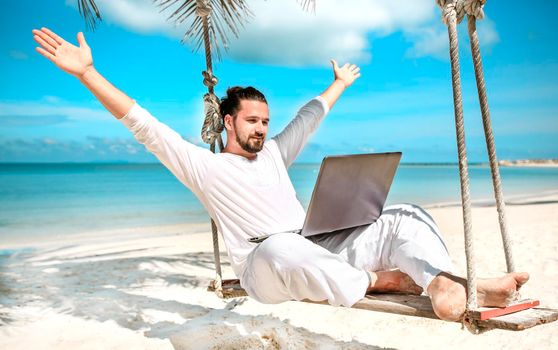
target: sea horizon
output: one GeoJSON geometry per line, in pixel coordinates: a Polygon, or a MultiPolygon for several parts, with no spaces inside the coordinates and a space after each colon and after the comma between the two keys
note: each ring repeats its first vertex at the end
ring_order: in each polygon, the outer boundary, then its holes
{"type": "MultiPolygon", "coordinates": [[[[18,163],[0,163],[0,238],[62,236],[99,230],[118,229],[207,222],[210,218],[197,198],[160,163],[91,162],[37,163],[22,162],[18,163]]],[[[459,174],[458,165],[450,163],[402,163],[397,170],[386,204],[413,203],[426,208],[461,205],[459,174]]],[[[500,167],[505,202],[536,202],[538,198],[558,191],[558,167],[500,167]]],[[[470,163],[469,168],[471,197],[474,205],[490,205],[493,201],[493,191],[490,167],[482,163],[470,163]]],[[[306,209],[309,202],[321,163],[296,163],[288,169],[299,200],[306,209]]]]}
{"type": "MultiPolygon", "coordinates": [[[[43,162],[37,161],[26,161],[16,162],[12,161],[6,162],[0,161],[0,165],[9,165],[13,164],[22,165],[28,164],[30,165],[51,164],[104,164],[109,165],[113,164],[146,165],[161,165],[161,163],[157,161],[142,162],[142,161],[112,160],[108,161],[100,160],[94,160],[90,161],[47,161],[43,162]]],[[[408,162],[402,161],[399,165],[458,165],[459,161],[451,162],[426,161],[420,162],[408,162]]],[[[523,158],[511,159],[505,158],[507,159],[498,159],[498,162],[534,161],[539,161],[543,160],[550,161],[554,161],[558,162],[558,158],[523,158]]],[[[486,166],[490,165],[489,161],[473,161],[466,164],[477,166],[477,165],[486,166]]],[[[322,161],[308,161],[298,162],[294,161],[293,165],[315,164],[320,164],[322,161]]],[[[499,166],[504,167],[504,164],[499,166]]]]}

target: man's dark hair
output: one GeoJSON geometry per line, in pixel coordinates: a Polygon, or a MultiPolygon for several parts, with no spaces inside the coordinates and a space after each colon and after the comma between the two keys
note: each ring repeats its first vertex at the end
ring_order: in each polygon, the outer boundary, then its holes
{"type": "Polygon", "coordinates": [[[234,117],[236,117],[240,107],[241,100],[252,100],[259,101],[263,102],[267,104],[265,96],[258,90],[250,86],[245,88],[238,86],[227,88],[227,96],[223,97],[220,104],[220,113],[223,118],[228,114],[234,117]]]}

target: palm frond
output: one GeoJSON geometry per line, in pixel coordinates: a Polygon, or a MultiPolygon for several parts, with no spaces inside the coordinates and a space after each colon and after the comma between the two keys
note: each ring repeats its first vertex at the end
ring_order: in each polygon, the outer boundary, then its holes
{"type": "Polygon", "coordinates": [[[183,37],[182,42],[188,42],[192,43],[194,47],[194,51],[198,51],[204,43],[204,19],[198,15],[198,11],[204,9],[199,7],[209,6],[210,13],[207,17],[207,21],[208,37],[211,51],[220,59],[221,57],[221,47],[227,49],[229,44],[228,34],[231,33],[237,38],[241,28],[253,15],[244,0],[154,0],[155,3],[164,11],[172,7],[174,10],[168,19],[174,21],[178,25],[191,19],[191,23],[183,37]]]}
{"type": "MultiPolygon", "coordinates": [[[[240,30],[247,21],[253,17],[253,14],[244,0],[152,0],[159,7],[161,12],[165,11],[170,8],[177,6],[168,19],[179,25],[189,20],[193,21],[185,33],[182,39],[182,43],[188,42],[192,43],[194,47],[194,51],[198,51],[204,43],[204,21],[202,17],[198,16],[198,7],[208,6],[211,12],[207,18],[209,45],[210,50],[220,59],[221,57],[221,46],[227,51],[229,43],[228,33],[231,33],[238,38],[240,30]]],[[[78,0],[78,4],[79,12],[85,20],[88,29],[94,30],[98,21],[102,20],[100,12],[94,0],[78,0]]],[[[315,12],[315,0],[297,0],[304,10],[308,11],[315,12]]]]}
{"type": "Polygon", "coordinates": [[[94,0],[78,0],[78,8],[80,13],[84,18],[86,23],[86,27],[91,30],[95,30],[96,25],[98,21],[102,21],[101,15],[96,4],[94,0]]]}
{"type": "Polygon", "coordinates": [[[298,3],[300,3],[305,11],[309,11],[313,13],[315,13],[315,0],[297,0],[298,3]]]}

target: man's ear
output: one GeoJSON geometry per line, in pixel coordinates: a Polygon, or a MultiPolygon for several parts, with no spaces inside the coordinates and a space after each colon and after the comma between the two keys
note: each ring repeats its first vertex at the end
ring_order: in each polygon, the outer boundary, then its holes
{"type": "Polygon", "coordinates": [[[229,114],[228,114],[224,116],[224,124],[226,129],[230,131],[231,131],[233,127],[232,122],[233,124],[233,117],[229,114]]]}

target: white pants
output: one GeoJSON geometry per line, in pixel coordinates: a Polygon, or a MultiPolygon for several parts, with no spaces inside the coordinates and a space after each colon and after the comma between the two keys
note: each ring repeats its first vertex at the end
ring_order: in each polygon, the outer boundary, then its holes
{"type": "Polygon", "coordinates": [[[430,216],[422,209],[414,205],[404,204],[386,207],[379,218],[375,223],[345,230],[332,235],[318,236],[308,239],[294,233],[284,233],[273,235],[258,245],[249,255],[246,267],[240,279],[243,287],[250,296],[263,303],[278,303],[286,301],[307,299],[317,301],[326,300],[333,305],[351,306],[364,297],[369,281],[366,271],[378,271],[398,268],[409,276],[426,291],[432,279],[442,272],[451,273],[453,266],[446,247],[436,225],[430,216]]]}

